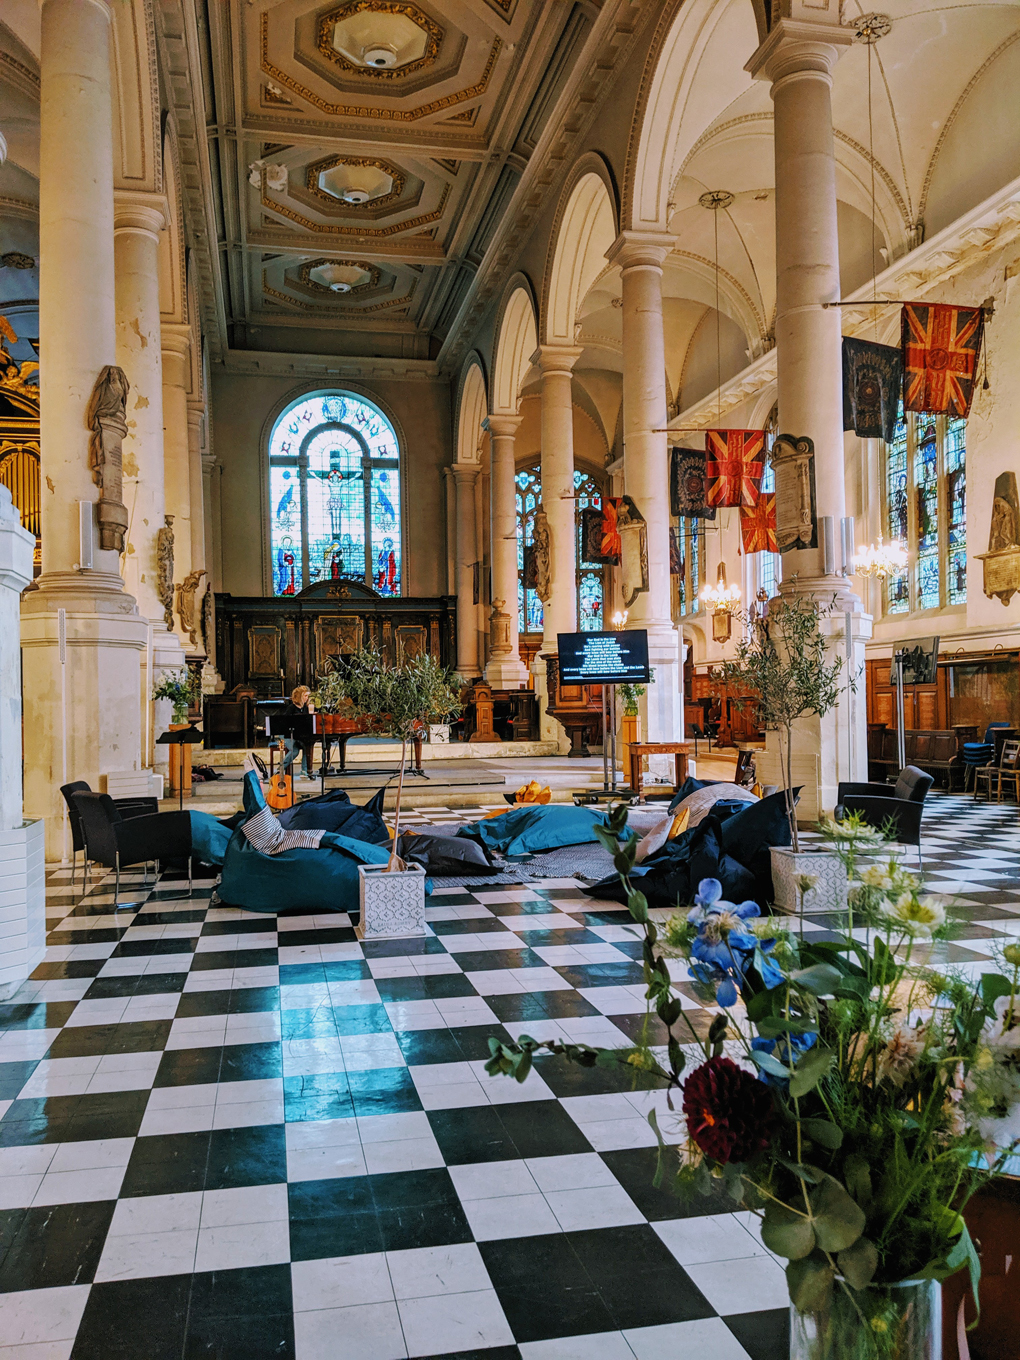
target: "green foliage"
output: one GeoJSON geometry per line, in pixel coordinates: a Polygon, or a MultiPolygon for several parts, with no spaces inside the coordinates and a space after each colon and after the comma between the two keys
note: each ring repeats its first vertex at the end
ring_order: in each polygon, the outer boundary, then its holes
{"type": "MultiPolygon", "coordinates": [[[[617,688],[623,707],[623,716],[636,717],[639,712],[639,699],[645,695],[647,686],[641,684],[622,682],[617,688]]],[[[654,670],[649,670],[650,682],[654,683],[655,679],[654,670]]]]}
{"type": "Polygon", "coordinates": [[[154,686],[151,696],[153,700],[169,699],[173,705],[175,722],[186,720],[188,708],[192,702],[201,693],[200,680],[185,667],[178,670],[164,672],[154,686]]]}

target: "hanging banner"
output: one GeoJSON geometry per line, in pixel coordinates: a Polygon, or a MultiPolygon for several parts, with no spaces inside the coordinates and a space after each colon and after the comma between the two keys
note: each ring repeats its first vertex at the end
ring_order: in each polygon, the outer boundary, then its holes
{"type": "Polygon", "coordinates": [[[618,524],[618,507],[622,504],[622,500],[604,497],[602,513],[602,534],[600,546],[603,561],[613,565],[619,565],[622,551],[622,546],[618,524]]]}
{"type": "Polygon", "coordinates": [[[754,508],[740,507],[740,520],[742,547],[745,554],[761,552],[770,552],[775,553],[779,552],[776,531],[776,498],[774,493],[762,493],[754,508]]]}
{"type": "Polygon", "coordinates": [[[625,496],[618,498],[605,498],[603,503],[607,513],[607,522],[612,512],[613,529],[603,537],[603,550],[615,547],[621,569],[620,585],[624,606],[630,608],[637,596],[649,589],[647,542],[647,525],[631,496],[625,496]]]}
{"type": "MultiPolygon", "coordinates": [[[[618,565],[619,561],[618,555],[606,551],[606,515],[603,509],[589,507],[581,510],[581,560],[587,564],[618,565]]],[[[612,513],[612,521],[611,530],[615,531],[616,515],[615,508],[612,513]]],[[[611,531],[609,538],[611,543],[612,537],[611,531]]]]}
{"type": "Polygon", "coordinates": [[[715,508],[708,505],[706,473],[707,456],[705,451],[673,446],[670,451],[670,468],[669,479],[670,513],[674,518],[693,517],[715,520],[715,508]]]}
{"type": "Polygon", "coordinates": [[[765,430],[708,430],[706,434],[706,464],[707,498],[709,505],[719,507],[755,506],[758,498],[761,479],[764,471],[764,452],[765,430]]]}
{"type": "Polygon", "coordinates": [[[902,383],[902,363],[900,349],[846,337],[842,341],[843,429],[852,429],[860,438],[881,438],[888,443],[893,441],[902,383]]]}
{"type": "Polygon", "coordinates": [[[944,414],[966,417],[970,411],[984,322],[982,309],[936,304],[906,303],[902,310],[903,401],[905,410],[933,414],[944,414]]]}

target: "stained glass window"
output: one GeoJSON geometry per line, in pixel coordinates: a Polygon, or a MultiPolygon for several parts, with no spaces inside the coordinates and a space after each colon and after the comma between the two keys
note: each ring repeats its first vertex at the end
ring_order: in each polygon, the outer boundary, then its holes
{"type": "Polygon", "coordinates": [[[676,594],[675,606],[678,617],[698,612],[700,607],[699,593],[703,580],[704,546],[704,523],[697,518],[684,517],[676,521],[677,541],[682,572],[674,576],[676,594]]]}
{"type": "MultiPolygon", "coordinates": [[[[765,590],[769,598],[776,596],[781,578],[781,559],[779,554],[764,551],[755,555],[757,559],[757,576],[758,588],[765,590]]],[[[766,448],[770,453],[778,430],[778,407],[774,404],[766,423],[766,448]]],[[[767,458],[761,482],[761,493],[775,493],[775,473],[771,461],[767,458]]]]}
{"type": "Polygon", "coordinates": [[[367,400],[352,393],[334,392],[301,399],[282,414],[274,426],[269,447],[270,530],[274,595],[295,594],[319,580],[347,580],[367,584],[383,595],[400,595],[402,574],[399,449],[394,429],[384,415],[367,400]]]}
{"type": "Polygon", "coordinates": [[[965,465],[966,422],[962,419],[904,412],[900,407],[893,441],[885,448],[885,536],[906,546],[914,565],[886,582],[886,612],[898,614],[966,603],[966,498],[965,465]]]}
{"type": "MultiPolygon", "coordinates": [[[[577,579],[577,614],[579,631],[600,631],[604,626],[605,567],[600,564],[587,562],[584,557],[584,547],[581,529],[581,511],[588,508],[601,509],[603,492],[594,476],[581,470],[574,470],[577,579]]],[[[534,588],[526,584],[526,565],[530,558],[526,551],[532,544],[535,513],[541,503],[541,475],[539,465],[534,465],[516,473],[519,632],[524,633],[541,633],[543,628],[543,606],[534,588]]]]}

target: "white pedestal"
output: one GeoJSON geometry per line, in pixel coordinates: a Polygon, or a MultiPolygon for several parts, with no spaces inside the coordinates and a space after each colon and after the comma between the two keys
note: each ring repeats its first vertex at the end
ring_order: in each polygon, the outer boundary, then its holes
{"type": "Polygon", "coordinates": [[[355,933],[362,939],[377,939],[425,935],[425,870],[420,866],[408,866],[405,871],[388,873],[385,865],[359,865],[359,892],[361,919],[355,933]]]}
{"type": "Polygon", "coordinates": [[[14,994],[44,957],[46,928],[45,917],[44,824],[41,819],[27,822],[9,831],[0,831],[0,1000],[6,1000],[14,994]]]}

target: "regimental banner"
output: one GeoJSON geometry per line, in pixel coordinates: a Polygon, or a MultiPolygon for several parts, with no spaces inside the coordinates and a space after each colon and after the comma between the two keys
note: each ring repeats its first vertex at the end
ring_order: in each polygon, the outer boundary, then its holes
{"type": "MultiPolygon", "coordinates": [[[[606,551],[607,537],[607,510],[590,507],[581,510],[581,539],[582,561],[589,564],[619,565],[619,555],[606,551]]],[[[614,507],[611,511],[608,539],[611,545],[616,526],[616,511],[614,507]]]]}
{"type": "Polygon", "coordinates": [[[860,438],[881,438],[888,443],[893,440],[902,385],[902,362],[900,349],[844,336],[842,343],[843,429],[852,429],[860,438]]]}
{"type": "Polygon", "coordinates": [[[710,506],[721,507],[753,506],[757,503],[761,480],[764,470],[764,452],[765,430],[708,430],[706,434],[706,463],[707,501],[710,506]]]}
{"type": "Polygon", "coordinates": [[[764,493],[759,496],[757,504],[752,508],[741,506],[740,511],[740,522],[743,553],[748,554],[760,552],[770,552],[775,553],[779,552],[776,531],[776,498],[774,493],[764,493]]]}
{"type": "Polygon", "coordinates": [[[982,308],[965,308],[940,304],[906,303],[901,311],[904,410],[934,414],[944,414],[966,417],[970,409],[983,333],[984,318],[982,308]]]}
{"type": "Polygon", "coordinates": [[[602,561],[612,565],[619,565],[622,552],[622,543],[618,523],[618,512],[623,503],[623,499],[603,497],[602,528],[602,535],[600,547],[602,561]]]}
{"type": "Polygon", "coordinates": [[[670,500],[670,512],[673,517],[694,517],[715,520],[715,508],[708,505],[706,473],[707,456],[705,451],[673,446],[670,452],[669,490],[670,500]]]}

